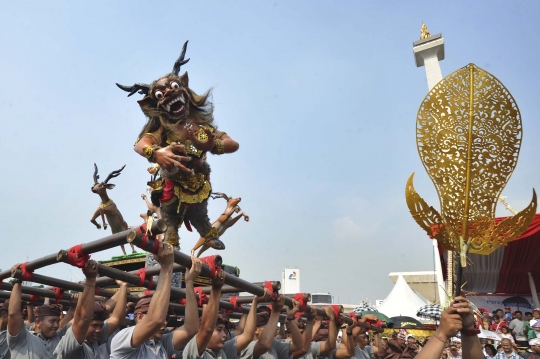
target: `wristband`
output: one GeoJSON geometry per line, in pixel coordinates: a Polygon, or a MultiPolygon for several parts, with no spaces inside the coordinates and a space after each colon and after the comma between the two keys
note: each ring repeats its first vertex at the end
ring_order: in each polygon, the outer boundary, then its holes
{"type": "Polygon", "coordinates": [[[296,319],[294,317],[290,318],[291,317],[287,317],[286,320],[289,321],[293,321],[296,319]]]}
{"type": "Polygon", "coordinates": [[[11,278],[11,284],[21,284],[22,282],[21,280],[17,278],[13,278],[12,280],[11,278]]]}
{"type": "Polygon", "coordinates": [[[349,336],[350,336],[354,333],[351,332],[348,332],[347,330],[346,334],[349,336]]]}

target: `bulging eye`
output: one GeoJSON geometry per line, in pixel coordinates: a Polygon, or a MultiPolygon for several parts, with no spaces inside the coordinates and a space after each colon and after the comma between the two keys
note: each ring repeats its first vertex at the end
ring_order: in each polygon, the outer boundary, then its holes
{"type": "Polygon", "coordinates": [[[176,89],[180,88],[180,85],[176,82],[172,82],[171,84],[171,88],[176,89]]]}
{"type": "Polygon", "coordinates": [[[163,98],[163,93],[160,91],[155,91],[154,96],[155,94],[155,96],[158,100],[162,98],[163,98]]]}

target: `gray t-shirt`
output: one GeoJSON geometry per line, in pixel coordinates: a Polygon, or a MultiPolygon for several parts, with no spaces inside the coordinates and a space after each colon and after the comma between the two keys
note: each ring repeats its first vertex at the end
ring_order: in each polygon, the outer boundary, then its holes
{"type": "Polygon", "coordinates": [[[185,347],[182,354],[182,359],[237,359],[237,345],[236,347],[237,338],[234,338],[225,342],[223,348],[216,353],[208,349],[203,352],[200,356],[196,340],[196,336],[194,336],[188,343],[185,347]]]}
{"type": "Polygon", "coordinates": [[[527,341],[527,337],[526,336],[523,332],[525,322],[516,318],[512,320],[509,324],[509,328],[514,330],[515,332],[515,336],[517,341],[527,341]]]}
{"type": "Polygon", "coordinates": [[[115,331],[110,334],[108,338],[106,343],[101,344],[98,348],[98,350],[100,357],[103,357],[108,359],[110,357],[111,349],[111,344],[112,340],[116,334],[121,330],[118,327],[115,331]]]}
{"type": "Polygon", "coordinates": [[[320,355],[321,344],[324,342],[320,341],[318,342],[311,342],[310,345],[309,351],[304,355],[297,359],[317,359],[320,355]]]}
{"type": "MultiPolygon", "coordinates": [[[[268,352],[265,353],[256,359],[292,359],[292,353],[289,352],[290,348],[290,341],[285,341],[285,342],[274,339],[273,343],[268,352]]],[[[241,353],[241,359],[248,358],[253,358],[253,352],[256,341],[250,343],[246,349],[241,353]]]]}
{"type": "Polygon", "coordinates": [[[7,338],[7,330],[3,330],[5,331],[0,331],[0,359],[10,359],[11,355],[8,347],[7,338]]]}
{"type": "Polygon", "coordinates": [[[16,336],[11,336],[8,331],[7,336],[7,340],[12,359],[53,359],[53,353],[61,339],[67,331],[67,325],[58,330],[51,339],[45,339],[42,335],[32,331],[28,331],[24,325],[16,336]]]}
{"type": "Polygon", "coordinates": [[[105,322],[100,336],[97,341],[98,342],[90,343],[85,339],[81,345],[75,337],[71,326],[66,333],[57,346],[53,354],[56,359],[92,359],[96,358],[103,359],[108,359],[108,355],[100,355],[98,349],[99,345],[107,342],[108,336],[108,323],[105,322]]]}
{"type": "Polygon", "coordinates": [[[138,348],[131,347],[131,341],[133,332],[136,326],[134,326],[122,330],[117,334],[116,334],[111,343],[111,350],[110,359],[149,359],[147,358],[169,359],[172,355],[178,352],[174,350],[173,339],[173,332],[169,333],[163,335],[162,340],[156,341],[149,339],[138,348]]]}
{"type": "Polygon", "coordinates": [[[350,358],[363,359],[370,359],[374,357],[374,355],[373,350],[371,346],[365,346],[364,348],[360,348],[357,344],[357,346],[355,346],[355,353],[353,357],[350,358]]]}

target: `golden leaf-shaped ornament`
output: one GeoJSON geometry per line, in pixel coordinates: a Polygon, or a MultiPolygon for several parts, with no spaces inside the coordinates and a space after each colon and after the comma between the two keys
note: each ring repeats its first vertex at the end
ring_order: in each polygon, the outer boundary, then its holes
{"type": "Polygon", "coordinates": [[[417,147],[421,160],[437,191],[440,203],[440,215],[417,194],[412,185],[412,175],[407,184],[407,203],[414,218],[429,235],[435,238],[448,250],[466,252],[468,247],[471,253],[488,254],[517,237],[530,225],[536,212],[536,196],[534,192],[532,202],[526,209],[505,221],[497,223],[494,218],[497,200],[516,166],[522,139],[522,129],[521,116],[514,98],[499,80],[489,73],[473,64],[469,64],[449,75],[432,88],[422,102],[417,115],[416,129],[417,147]],[[433,224],[438,228],[438,235],[433,235],[433,224]],[[431,223],[430,231],[421,223],[431,223]]]}

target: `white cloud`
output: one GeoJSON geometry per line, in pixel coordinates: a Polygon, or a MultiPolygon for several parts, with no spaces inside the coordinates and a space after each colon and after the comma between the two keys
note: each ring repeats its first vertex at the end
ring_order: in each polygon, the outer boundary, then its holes
{"type": "Polygon", "coordinates": [[[345,217],[337,218],[332,221],[332,224],[334,235],[339,238],[356,238],[361,236],[366,233],[359,225],[355,223],[353,219],[347,216],[345,217]]]}

